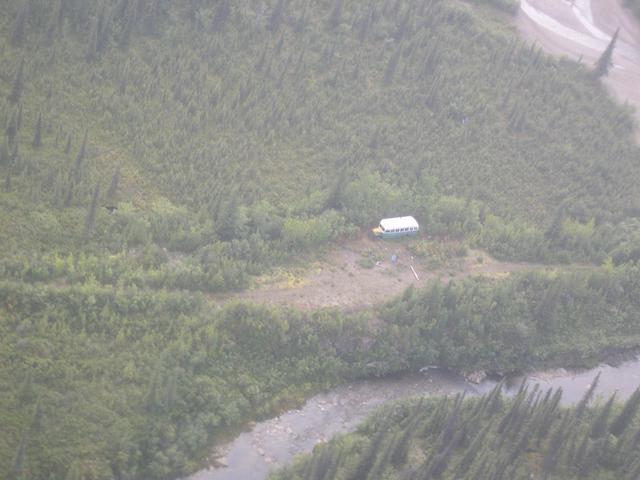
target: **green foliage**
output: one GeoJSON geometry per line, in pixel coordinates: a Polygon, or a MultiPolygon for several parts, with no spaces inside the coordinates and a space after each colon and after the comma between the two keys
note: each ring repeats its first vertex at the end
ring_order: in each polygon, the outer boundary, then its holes
{"type": "MultiPolygon", "coordinates": [[[[444,287],[438,282],[423,291],[412,290],[378,311],[344,314],[334,311],[310,313],[233,304],[217,310],[195,294],[144,290],[132,285],[124,289],[100,286],[89,276],[81,286],[47,286],[0,282],[0,382],[6,387],[0,391],[0,421],[4,425],[0,445],[0,472],[10,472],[18,458],[27,479],[46,480],[52,471],[57,477],[90,475],[97,480],[112,478],[114,467],[122,478],[165,479],[191,471],[212,442],[249,419],[269,414],[312,391],[351,379],[391,374],[434,364],[461,371],[485,369],[502,373],[544,366],[584,366],[600,360],[607,351],[640,346],[638,267],[626,267],[579,276],[526,274],[502,282],[474,279],[444,287]]],[[[640,395],[634,395],[627,405],[589,430],[600,439],[603,429],[626,438],[629,420],[638,410],[640,395]]],[[[407,437],[401,434],[382,442],[396,464],[405,457],[407,437]]],[[[73,269],[87,259],[56,259],[57,268],[73,269]]],[[[145,263],[163,262],[161,252],[148,251],[145,263]]]]}
{"type": "Polygon", "coordinates": [[[609,43],[606,48],[597,61],[595,65],[594,72],[594,76],[599,77],[606,76],[609,72],[609,70],[613,64],[612,58],[619,32],[619,27],[612,37],[609,43]]]}
{"type": "MultiPolygon", "coordinates": [[[[3,1],[0,19],[0,108],[3,137],[0,141],[0,386],[0,474],[35,479],[171,478],[193,469],[211,443],[228,431],[312,390],[347,379],[387,374],[435,363],[462,370],[484,368],[506,371],[547,364],[582,364],[597,358],[604,349],[639,345],[637,266],[612,267],[637,261],[640,204],[638,150],[632,143],[629,111],[614,105],[582,65],[549,58],[517,41],[486,9],[449,1],[269,1],[131,0],[3,1]],[[245,288],[250,278],[302,251],[376,224],[380,217],[414,213],[428,234],[460,237],[501,257],[544,261],[611,260],[611,268],[589,277],[525,275],[501,284],[481,279],[409,293],[378,311],[346,316],[336,312],[304,313],[236,305],[212,309],[197,292],[218,292],[245,288]]],[[[396,464],[413,456],[405,432],[378,441],[387,452],[368,474],[383,474],[387,459],[396,464]]],[[[327,457],[312,470],[329,478],[339,465],[327,457]]],[[[431,468],[445,471],[451,455],[442,450],[431,468]]],[[[597,462],[588,441],[582,455],[597,462]]],[[[509,10],[511,2],[484,2],[509,10]]],[[[359,440],[354,447],[366,452],[367,443],[359,440]]]]}
{"type": "MultiPolygon", "coordinates": [[[[221,262],[249,275],[266,269],[299,249],[312,248],[353,229],[373,226],[380,218],[413,212],[430,233],[468,237],[500,257],[544,260],[603,260],[622,241],[614,232],[639,210],[637,150],[630,141],[631,121],[627,111],[614,105],[581,65],[549,58],[519,42],[491,17],[493,10],[439,0],[432,2],[348,2],[269,1],[266,12],[249,3],[184,1],[91,2],[9,2],[0,23],[1,61],[6,67],[0,86],[7,140],[0,143],[0,156],[3,257],[15,257],[46,251],[56,254],[109,252],[116,255],[149,243],[191,256],[194,264],[205,248],[238,251],[230,244],[258,235],[264,248],[258,261],[226,256],[221,262]],[[546,232],[559,214],[571,222],[594,223],[590,236],[565,240],[546,232]],[[111,181],[94,202],[95,184],[111,181]],[[102,207],[117,208],[109,217],[102,207]],[[45,215],[45,229],[37,221],[45,215]]],[[[226,290],[237,287],[217,280],[205,288],[226,290]]],[[[511,2],[484,2],[510,11],[511,2]]],[[[187,283],[200,283],[197,273],[187,283]]]]}
{"type": "Polygon", "coordinates": [[[384,407],[369,417],[355,433],[336,437],[327,444],[316,447],[312,454],[299,457],[292,466],[271,474],[270,480],[301,480],[329,478],[339,480],[455,479],[504,478],[514,479],[541,478],[569,480],[631,478],[637,470],[636,457],[637,439],[640,435],[640,419],[637,415],[628,419],[628,435],[606,435],[590,438],[593,423],[612,407],[610,402],[587,409],[584,415],[576,416],[577,407],[565,409],[558,408],[557,402],[550,402],[551,390],[544,397],[538,387],[521,389],[514,399],[501,401],[501,383],[491,393],[479,398],[463,400],[461,396],[442,400],[426,399],[398,402],[384,407]],[[488,409],[489,404],[497,397],[502,405],[497,409],[488,409]],[[332,466],[331,477],[322,477],[328,465],[332,466]],[[315,472],[324,466],[324,470],[311,477],[308,472],[315,472]],[[404,452],[402,456],[395,455],[399,447],[404,452]]]}
{"type": "Polygon", "coordinates": [[[479,4],[487,4],[513,15],[517,13],[519,8],[519,0],[468,0],[472,3],[479,4]]]}

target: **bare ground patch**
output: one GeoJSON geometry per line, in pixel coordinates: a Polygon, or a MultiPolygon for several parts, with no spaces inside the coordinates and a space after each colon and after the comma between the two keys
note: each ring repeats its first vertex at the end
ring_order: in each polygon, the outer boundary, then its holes
{"type": "MultiPolygon", "coordinates": [[[[334,307],[346,310],[355,310],[383,303],[397,296],[410,286],[419,287],[438,279],[446,283],[454,279],[461,279],[475,275],[503,278],[514,272],[535,269],[552,271],[560,267],[495,260],[485,253],[477,250],[465,250],[464,256],[447,258],[443,260],[432,255],[417,256],[412,253],[424,239],[391,240],[374,240],[364,236],[332,247],[322,259],[303,261],[296,265],[258,278],[251,289],[230,295],[214,295],[210,297],[213,301],[244,300],[267,305],[288,304],[307,310],[321,308],[334,307]],[[392,261],[392,255],[397,255],[397,263],[392,261]],[[418,278],[412,273],[411,266],[413,266],[418,278]]],[[[447,242],[429,241],[435,251],[462,249],[447,242]]]]}

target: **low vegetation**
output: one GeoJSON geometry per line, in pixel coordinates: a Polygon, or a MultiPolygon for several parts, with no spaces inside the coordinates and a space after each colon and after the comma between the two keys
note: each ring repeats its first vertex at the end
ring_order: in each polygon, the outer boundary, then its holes
{"type": "Polygon", "coordinates": [[[0,421],[4,428],[0,441],[0,470],[3,476],[33,480],[56,478],[128,478],[165,479],[194,470],[213,441],[249,420],[268,415],[318,389],[352,379],[386,375],[434,364],[462,371],[484,369],[503,373],[544,366],[584,366],[598,361],[614,349],[628,349],[640,346],[640,278],[637,266],[583,275],[527,273],[499,283],[477,278],[444,286],[438,283],[423,291],[408,291],[402,298],[376,311],[347,315],[334,310],[312,313],[234,304],[215,311],[198,294],[145,291],[133,287],[123,290],[88,283],[82,286],[42,286],[5,282],[0,284],[0,421]]]}
{"type": "Polygon", "coordinates": [[[248,1],[130,1],[26,0],[6,3],[0,23],[0,112],[5,121],[0,146],[0,230],[2,275],[28,281],[32,278],[76,282],[92,276],[100,283],[215,292],[245,288],[249,277],[283,262],[293,255],[373,225],[382,217],[412,212],[430,234],[462,237],[502,258],[544,261],[603,260],[622,244],[638,244],[638,151],[631,141],[632,121],[626,109],[614,105],[598,82],[579,64],[550,58],[517,40],[490,5],[511,10],[510,1],[350,2],[341,1],[274,0],[259,7],[248,1]]]}
{"type": "Polygon", "coordinates": [[[505,372],[541,365],[580,365],[599,359],[607,350],[640,346],[638,266],[640,255],[640,167],[628,109],[615,105],[597,80],[580,64],[550,58],[519,41],[502,20],[514,9],[511,0],[456,1],[232,0],[0,0],[0,245],[0,476],[22,480],[169,479],[194,469],[213,441],[251,418],[266,415],[316,389],[348,379],[387,374],[435,363],[464,371],[480,368],[505,372]],[[479,279],[411,292],[381,309],[349,315],[332,311],[306,313],[231,303],[216,310],[201,293],[244,289],[252,277],[307,251],[368,228],[384,216],[414,213],[427,233],[483,247],[499,258],[606,264],[602,271],[583,275],[524,275],[502,283],[479,279]]]}

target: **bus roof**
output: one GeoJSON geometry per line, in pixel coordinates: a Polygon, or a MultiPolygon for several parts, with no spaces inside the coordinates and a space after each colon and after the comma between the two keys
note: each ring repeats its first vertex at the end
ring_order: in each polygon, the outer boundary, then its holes
{"type": "Polygon", "coordinates": [[[419,228],[418,222],[411,216],[407,216],[403,217],[387,218],[381,220],[380,225],[385,231],[398,229],[405,228],[419,228]]]}

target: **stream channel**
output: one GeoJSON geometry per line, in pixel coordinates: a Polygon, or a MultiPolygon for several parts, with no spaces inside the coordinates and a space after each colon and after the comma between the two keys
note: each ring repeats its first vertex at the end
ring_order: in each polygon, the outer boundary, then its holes
{"type": "MultiPolygon", "coordinates": [[[[226,467],[211,467],[196,473],[184,480],[266,480],[269,471],[290,463],[295,455],[311,451],[317,443],[327,441],[335,434],[353,431],[366,416],[382,405],[390,401],[417,396],[453,395],[465,391],[469,395],[484,394],[493,388],[497,382],[488,380],[476,385],[467,382],[461,376],[436,369],[428,369],[421,373],[409,374],[393,378],[354,382],[311,397],[301,408],[288,411],[277,417],[260,422],[225,445],[220,446],[217,451],[226,467]]],[[[614,366],[603,364],[594,369],[577,371],[561,369],[530,373],[525,379],[532,385],[539,384],[542,389],[562,387],[564,404],[574,403],[581,398],[597,374],[601,373],[596,395],[608,396],[617,391],[619,399],[627,398],[640,384],[640,357],[614,366]]],[[[505,386],[505,394],[512,395],[519,387],[524,377],[518,376],[509,379],[505,386]]]]}

